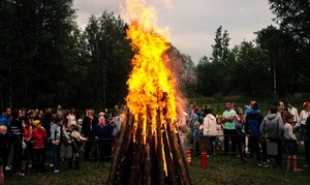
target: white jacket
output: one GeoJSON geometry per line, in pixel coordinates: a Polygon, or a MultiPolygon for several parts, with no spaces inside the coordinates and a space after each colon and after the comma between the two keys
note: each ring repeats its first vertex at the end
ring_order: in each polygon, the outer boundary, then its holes
{"type": "Polygon", "coordinates": [[[204,136],[213,137],[211,136],[216,136],[217,134],[217,124],[216,119],[212,114],[208,114],[204,119],[203,124],[201,128],[203,135],[204,136]]]}

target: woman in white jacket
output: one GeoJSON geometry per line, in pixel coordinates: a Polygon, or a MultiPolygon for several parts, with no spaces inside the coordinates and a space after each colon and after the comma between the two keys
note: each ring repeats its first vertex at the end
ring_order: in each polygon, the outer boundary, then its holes
{"type": "Polygon", "coordinates": [[[216,117],[212,114],[212,110],[210,109],[206,109],[205,114],[206,114],[204,119],[203,123],[200,128],[202,132],[203,137],[201,147],[202,145],[201,150],[206,150],[207,148],[208,153],[212,155],[214,154],[214,143],[217,133],[217,126],[216,117]]]}

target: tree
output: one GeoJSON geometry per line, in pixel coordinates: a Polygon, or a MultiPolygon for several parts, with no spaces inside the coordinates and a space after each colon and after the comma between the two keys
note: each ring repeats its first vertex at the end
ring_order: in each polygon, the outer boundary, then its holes
{"type": "Polygon", "coordinates": [[[230,41],[229,35],[226,29],[222,35],[222,26],[221,26],[217,29],[215,39],[214,38],[215,44],[216,45],[212,45],[213,50],[212,55],[212,56],[211,60],[214,62],[219,63],[223,65],[224,65],[227,60],[228,55],[229,51],[229,39],[230,41]]]}
{"type": "Polygon", "coordinates": [[[102,16],[98,18],[94,16],[91,17],[85,31],[85,36],[87,43],[86,48],[90,55],[90,62],[88,65],[88,78],[91,82],[88,88],[92,90],[93,95],[91,100],[91,104],[99,104],[105,107],[111,107],[119,102],[123,102],[124,98],[127,93],[127,87],[126,83],[131,67],[130,63],[133,53],[131,50],[130,43],[126,38],[126,29],[129,27],[119,17],[115,17],[114,13],[103,12],[102,16]]]}
{"type": "Polygon", "coordinates": [[[0,2],[0,68],[2,79],[2,83],[1,92],[3,96],[2,100],[5,106],[43,106],[48,104],[52,105],[55,99],[63,95],[56,93],[60,87],[59,83],[66,80],[68,52],[69,48],[67,44],[71,38],[71,31],[75,28],[74,19],[75,11],[72,7],[72,0],[52,0],[48,1],[42,0],[30,0],[26,1],[20,0],[4,0],[0,2]]]}

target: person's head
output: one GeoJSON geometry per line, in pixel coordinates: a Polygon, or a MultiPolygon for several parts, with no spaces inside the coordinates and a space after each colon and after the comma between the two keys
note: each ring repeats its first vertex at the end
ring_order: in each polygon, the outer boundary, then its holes
{"type": "Polygon", "coordinates": [[[98,119],[100,125],[101,123],[101,125],[106,123],[106,120],[104,116],[100,116],[98,119]]]}
{"type": "Polygon", "coordinates": [[[69,113],[70,114],[75,115],[76,113],[75,108],[70,108],[69,113]]]}
{"type": "Polygon", "coordinates": [[[5,109],[3,114],[8,117],[10,117],[12,113],[11,108],[5,108],[5,109]]]}
{"type": "Polygon", "coordinates": [[[77,125],[82,125],[83,121],[82,119],[78,119],[77,123],[79,124],[77,125]]]}
{"type": "Polygon", "coordinates": [[[63,121],[64,122],[62,118],[59,118],[55,121],[58,123],[56,124],[60,126],[63,125],[63,121]]]}
{"type": "Polygon", "coordinates": [[[94,115],[94,111],[92,109],[88,109],[87,111],[87,115],[88,117],[92,117],[94,115]]]}
{"type": "Polygon", "coordinates": [[[308,102],[304,102],[303,105],[304,110],[309,111],[310,109],[310,103],[308,102]]]}
{"type": "Polygon", "coordinates": [[[237,108],[237,114],[240,115],[238,116],[243,115],[243,109],[240,107],[237,108]]]}
{"type": "Polygon", "coordinates": [[[70,130],[73,131],[78,131],[79,129],[79,127],[77,125],[73,124],[70,126],[70,130]]]}
{"type": "Polygon", "coordinates": [[[212,114],[213,110],[210,108],[206,108],[205,111],[205,115],[212,114]]]}
{"type": "Polygon", "coordinates": [[[22,110],[18,109],[17,109],[13,111],[12,114],[12,119],[15,120],[17,119],[20,120],[23,118],[23,114],[22,110]]]}
{"type": "Polygon", "coordinates": [[[233,103],[231,102],[226,102],[225,105],[226,110],[230,110],[233,109],[233,103]]]}
{"type": "Polygon", "coordinates": [[[32,109],[31,109],[27,111],[27,115],[28,119],[34,119],[36,116],[36,112],[32,109]]]}
{"type": "Polygon", "coordinates": [[[286,115],[286,120],[284,120],[288,123],[294,123],[294,116],[290,114],[286,115]]]}
{"type": "Polygon", "coordinates": [[[275,107],[277,107],[277,111],[280,111],[281,109],[280,102],[276,102],[272,105],[275,107]]]}
{"type": "Polygon", "coordinates": [[[57,106],[57,110],[60,111],[62,110],[62,106],[60,104],[57,106]]]}
{"type": "Polygon", "coordinates": [[[34,122],[32,123],[34,127],[40,127],[41,125],[41,124],[40,120],[34,120],[36,121],[32,121],[34,122]]]}
{"type": "Polygon", "coordinates": [[[285,109],[285,105],[284,102],[280,101],[279,103],[280,107],[279,105],[280,110],[284,110],[285,109]]]}
{"type": "Polygon", "coordinates": [[[273,114],[277,114],[278,112],[278,107],[277,106],[273,106],[270,110],[270,113],[273,114]]]}
{"type": "Polygon", "coordinates": [[[290,103],[288,103],[288,108],[293,108],[293,105],[290,103]]]}
{"type": "Polygon", "coordinates": [[[255,100],[252,100],[251,99],[250,104],[251,109],[253,105],[257,103],[256,102],[255,100]]]}
{"type": "Polygon", "coordinates": [[[255,102],[252,106],[252,109],[255,110],[259,110],[259,105],[256,103],[255,102]]]}
{"type": "Polygon", "coordinates": [[[104,110],[105,113],[108,113],[109,111],[108,107],[107,109],[106,107],[104,110]]]}
{"type": "Polygon", "coordinates": [[[102,117],[100,116],[104,117],[105,116],[105,112],[99,112],[98,117],[102,117]]]}
{"type": "Polygon", "coordinates": [[[7,131],[7,127],[3,125],[1,125],[0,128],[0,134],[2,135],[6,135],[7,131]]]}
{"type": "Polygon", "coordinates": [[[194,125],[196,129],[199,129],[200,123],[198,122],[197,121],[194,125]]]}

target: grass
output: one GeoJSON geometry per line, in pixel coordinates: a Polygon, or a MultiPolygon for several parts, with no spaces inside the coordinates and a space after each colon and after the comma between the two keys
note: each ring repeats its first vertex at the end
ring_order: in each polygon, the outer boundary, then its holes
{"type": "MultiPolygon", "coordinates": [[[[267,184],[265,185],[274,184],[285,185],[304,184],[310,180],[310,172],[293,173],[295,172],[287,172],[283,169],[258,167],[254,159],[249,159],[246,165],[241,163],[239,159],[229,156],[208,157],[208,169],[204,170],[200,168],[200,162],[198,157],[193,157],[193,165],[189,167],[192,181],[196,185],[227,185],[225,184],[234,185],[244,185],[249,184],[254,185],[267,184]]],[[[24,177],[10,177],[6,185],[19,185],[23,184],[28,185],[72,185],[70,184],[82,185],[86,184],[95,185],[105,184],[109,173],[110,163],[105,163],[102,168],[97,169],[98,162],[87,162],[81,161],[81,170],[68,170],[66,166],[62,167],[60,174],[53,174],[50,168],[49,172],[39,173],[30,173],[24,177]]],[[[301,159],[300,165],[306,161],[302,160],[301,159]]]]}

